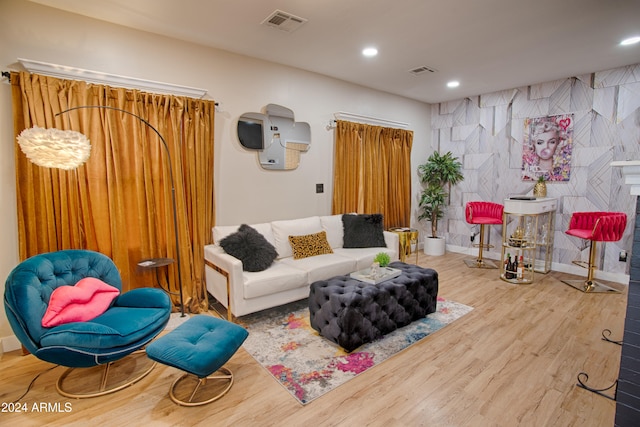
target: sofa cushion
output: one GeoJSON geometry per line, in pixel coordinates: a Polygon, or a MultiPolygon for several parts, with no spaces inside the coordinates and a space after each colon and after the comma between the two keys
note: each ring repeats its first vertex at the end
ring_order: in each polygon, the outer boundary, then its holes
{"type": "Polygon", "coordinates": [[[356,271],[356,260],[333,253],[327,254],[295,260],[291,258],[282,259],[281,262],[296,268],[307,272],[308,276],[308,284],[312,283],[318,280],[323,280],[335,276],[347,274],[356,271]]]}
{"type": "Polygon", "coordinates": [[[334,249],[343,247],[343,239],[344,231],[342,217],[342,213],[337,215],[321,216],[320,219],[323,230],[327,232],[327,240],[330,246],[334,249]]]}
{"type": "Polygon", "coordinates": [[[380,214],[346,214],[342,216],[344,228],[344,248],[386,247],[383,232],[383,216],[380,214]]]}
{"type": "Polygon", "coordinates": [[[334,253],[355,260],[356,264],[356,267],[354,271],[361,270],[370,267],[373,262],[373,260],[378,253],[383,252],[389,254],[392,259],[397,259],[396,253],[393,249],[373,247],[371,248],[351,248],[347,249],[343,248],[338,248],[334,250],[334,253]]]}
{"type": "Polygon", "coordinates": [[[326,232],[322,231],[317,233],[300,236],[289,236],[289,240],[291,245],[294,259],[298,259],[325,254],[333,253],[332,249],[327,241],[326,232]]]}
{"type": "Polygon", "coordinates": [[[306,271],[294,267],[280,261],[275,261],[269,269],[261,272],[247,272],[243,273],[244,288],[243,293],[243,299],[249,299],[256,298],[275,294],[297,288],[304,287],[308,287],[308,276],[306,271]]]}
{"type": "Polygon", "coordinates": [[[293,256],[292,248],[288,238],[290,236],[298,236],[316,233],[322,231],[322,225],[318,216],[315,216],[301,219],[276,221],[271,223],[275,242],[275,247],[278,253],[278,258],[285,258],[293,256]]]}
{"type": "Polygon", "coordinates": [[[220,242],[221,247],[230,255],[241,260],[243,264],[243,270],[253,272],[262,271],[268,268],[277,257],[277,253],[273,245],[266,240],[264,236],[254,229],[246,224],[242,224],[238,229],[238,231],[222,239],[220,242]]]}

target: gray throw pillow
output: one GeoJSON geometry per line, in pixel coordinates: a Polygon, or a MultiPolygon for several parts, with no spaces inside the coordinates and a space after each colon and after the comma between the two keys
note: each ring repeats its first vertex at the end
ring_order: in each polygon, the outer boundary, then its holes
{"type": "Polygon", "coordinates": [[[253,228],[243,223],[236,232],[224,238],[220,242],[220,246],[229,254],[242,261],[244,271],[255,272],[262,271],[268,268],[278,256],[277,252],[274,246],[265,239],[265,237],[253,228]]]}
{"type": "Polygon", "coordinates": [[[344,214],[342,217],[344,232],[344,248],[386,247],[383,232],[383,215],[379,214],[344,214]]]}

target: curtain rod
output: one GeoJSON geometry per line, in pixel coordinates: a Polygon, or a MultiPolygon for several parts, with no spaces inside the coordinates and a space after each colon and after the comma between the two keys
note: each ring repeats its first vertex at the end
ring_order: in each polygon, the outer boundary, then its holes
{"type": "MultiPolygon", "coordinates": [[[[7,79],[10,84],[11,80],[11,77],[10,71],[2,71],[0,76],[7,79]]],[[[217,102],[214,102],[215,107],[219,107],[221,105],[217,102]]]]}
{"type": "Polygon", "coordinates": [[[335,113],[334,114],[335,119],[327,128],[335,127],[335,120],[347,120],[362,122],[369,124],[378,125],[383,125],[400,128],[406,129],[409,125],[409,123],[401,122],[398,121],[380,118],[354,113],[344,112],[340,111],[335,113]]]}
{"type": "Polygon", "coordinates": [[[68,66],[49,63],[22,58],[18,58],[18,62],[29,72],[44,75],[66,79],[80,80],[92,83],[105,84],[113,86],[137,89],[151,92],[178,95],[202,99],[208,90],[167,83],[154,81],[132,77],[118,75],[68,66]]]}

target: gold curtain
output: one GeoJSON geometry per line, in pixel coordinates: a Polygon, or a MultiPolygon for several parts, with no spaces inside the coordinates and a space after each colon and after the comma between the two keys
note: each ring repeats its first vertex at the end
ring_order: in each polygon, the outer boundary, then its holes
{"type": "Polygon", "coordinates": [[[334,178],[334,187],[332,211],[336,214],[353,212],[362,213],[382,213],[384,217],[384,224],[386,228],[410,225],[411,165],[410,157],[413,138],[413,131],[382,127],[344,121],[337,121],[335,133],[334,178]]]}
{"type": "MultiPolygon", "coordinates": [[[[122,274],[123,291],[140,287],[157,287],[157,279],[164,281],[164,275],[137,266],[141,259],[167,257],[176,259],[171,179],[168,157],[173,171],[179,235],[180,265],[186,310],[196,313],[207,309],[207,296],[204,278],[204,245],[210,242],[215,215],[213,177],[214,102],[167,95],[161,95],[24,73],[11,73],[15,135],[32,126],[76,130],[86,135],[91,141],[91,157],[85,165],[70,171],[39,167],[30,162],[15,142],[15,150],[20,260],[44,252],[75,248],[96,250],[111,257],[122,274]],[[102,106],[121,109],[141,117],[158,130],[166,142],[166,149],[157,134],[143,122],[128,114],[106,108],[82,108],[56,116],[61,111],[80,106],[102,106]]],[[[165,270],[174,304],[179,304],[178,269],[176,261],[165,270]]]]}

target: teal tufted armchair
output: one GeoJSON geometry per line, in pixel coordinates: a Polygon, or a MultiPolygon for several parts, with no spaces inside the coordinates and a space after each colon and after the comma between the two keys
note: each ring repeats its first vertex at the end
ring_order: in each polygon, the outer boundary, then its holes
{"type": "MultiPolygon", "coordinates": [[[[97,278],[121,291],[122,286],[120,274],[112,260],[103,254],[94,251],[73,249],[41,254],[27,259],[14,268],[6,280],[4,302],[7,316],[14,333],[27,350],[39,359],[72,368],[83,368],[104,365],[106,373],[110,364],[142,348],[164,329],[170,317],[171,302],[167,294],[158,289],[148,288],[136,289],[119,294],[105,312],[92,320],[67,323],[48,328],[42,326],[42,319],[46,311],[52,292],[62,285],[74,285],[81,279],[88,277],[97,278]]],[[[68,371],[58,380],[58,391],[64,395],[74,397],[92,397],[116,390],[104,390],[85,396],[65,393],[61,383],[68,371]]]]}

